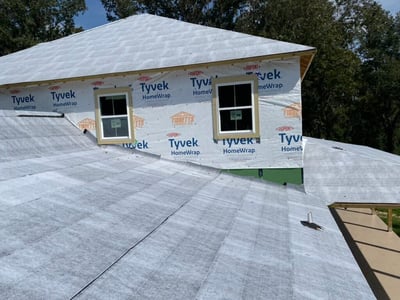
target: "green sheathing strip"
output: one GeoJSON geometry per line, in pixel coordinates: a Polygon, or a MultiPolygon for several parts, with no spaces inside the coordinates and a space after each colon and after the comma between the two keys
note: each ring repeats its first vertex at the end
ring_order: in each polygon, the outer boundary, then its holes
{"type": "MultiPolygon", "coordinates": [[[[299,185],[303,184],[302,175],[302,168],[293,168],[285,169],[262,169],[262,178],[265,180],[281,184],[287,183],[299,185]]],[[[226,172],[236,174],[236,175],[247,176],[260,177],[260,171],[257,169],[232,169],[230,170],[225,170],[226,172]]]]}

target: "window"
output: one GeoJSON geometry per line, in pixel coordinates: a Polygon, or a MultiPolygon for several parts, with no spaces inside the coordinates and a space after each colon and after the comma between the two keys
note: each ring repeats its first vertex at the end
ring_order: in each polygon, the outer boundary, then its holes
{"type": "Polygon", "coordinates": [[[258,80],[256,76],[250,75],[246,76],[241,76],[218,78],[213,78],[213,108],[214,130],[214,139],[250,137],[258,138],[260,136],[259,131],[258,102],[258,80]]]}
{"type": "Polygon", "coordinates": [[[99,144],[110,144],[131,143],[134,141],[133,132],[133,125],[131,113],[132,109],[132,103],[131,88],[116,88],[114,89],[101,89],[95,90],[96,127],[97,140],[99,144]]]}

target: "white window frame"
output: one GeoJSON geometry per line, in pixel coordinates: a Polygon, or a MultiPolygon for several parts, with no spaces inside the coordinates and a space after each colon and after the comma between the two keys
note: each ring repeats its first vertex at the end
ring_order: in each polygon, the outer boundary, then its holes
{"type": "Polygon", "coordinates": [[[127,87],[120,87],[122,88],[117,88],[97,89],[94,91],[95,101],[96,132],[98,144],[113,144],[134,143],[134,129],[132,101],[132,92],[131,88],[127,87]],[[125,99],[127,107],[127,114],[121,115],[102,116],[100,108],[100,98],[110,96],[121,96],[121,95],[125,96],[125,99]],[[115,118],[117,117],[126,117],[128,122],[128,136],[108,137],[104,137],[103,123],[102,120],[109,118],[115,118]]]}
{"type": "Polygon", "coordinates": [[[212,100],[213,123],[213,135],[215,140],[230,138],[260,138],[259,112],[258,89],[258,79],[256,75],[239,75],[241,76],[220,77],[212,79],[213,101],[212,100]],[[247,106],[237,106],[220,108],[219,102],[218,87],[223,86],[238,85],[241,84],[251,84],[251,105],[247,106]],[[246,109],[251,108],[252,112],[252,130],[241,130],[221,131],[221,121],[220,112],[224,110],[232,110],[233,108],[238,109],[246,109]]]}

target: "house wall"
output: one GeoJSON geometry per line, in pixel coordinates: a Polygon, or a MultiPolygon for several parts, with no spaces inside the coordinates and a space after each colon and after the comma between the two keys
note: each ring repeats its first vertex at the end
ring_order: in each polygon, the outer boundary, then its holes
{"type": "Polygon", "coordinates": [[[147,73],[117,77],[110,77],[43,85],[34,87],[0,89],[0,109],[46,111],[64,112],[80,129],[89,129],[95,136],[94,89],[131,86],[132,92],[136,143],[122,146],[160,155],[167,159],[187,161],[224,169],[287,168],[301,168],[303,148],[302,140],[301,97],[301,85],[299,58],[269,61],[260,61],[186,69],[155,73],[147,73]],[[259,114],[261,138],[229,139],[214,141],[213,136],[212,103],[212,91],[211,78],[249,74],[257,74],[259,81],[259,114]]]}

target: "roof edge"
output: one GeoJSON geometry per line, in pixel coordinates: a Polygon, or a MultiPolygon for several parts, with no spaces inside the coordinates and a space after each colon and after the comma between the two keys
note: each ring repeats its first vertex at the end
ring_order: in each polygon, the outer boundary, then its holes
{"type": "Polygon", "coordinates": [[[106,73],[100,74],[54,79],[25,82],[18,83],[0,84],[0,88],[9,89],[19,87],[30,87],[46,85],[50,85],[58,83],[64,83],[74,81],[81,81],[100,78],[113,77],[121,77],[146,73],[155,73],[171,71],[209,66],[214,66],[238,63],[241,62],[246,62],[266,60],[284,59],[297,56],[301,58],[301,79],[303,79],[310,66],[311,63],[316,53],[316,48],[311,48],[306,50],[284,53],[243,58],[237,59],[225,60],[214,62],[208,62],[186,65],[165,67],[161,68],[149,69],[111,73],[106,73]]]}

